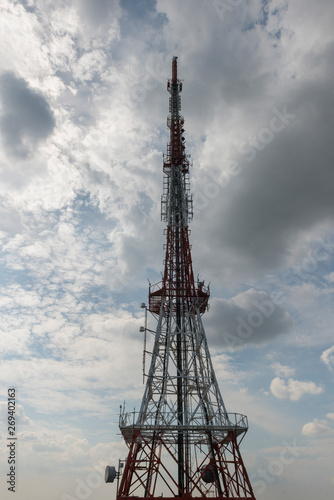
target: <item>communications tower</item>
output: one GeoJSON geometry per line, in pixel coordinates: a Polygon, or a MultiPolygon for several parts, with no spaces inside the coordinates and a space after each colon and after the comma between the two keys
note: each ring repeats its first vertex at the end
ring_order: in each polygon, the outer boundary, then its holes
{"type": "Polygon", "coordinates": [[[192,218],[192,199],[189,188],[189,156],[185,153],[184,119],[180,112],[182,84],[177,75],[177,56],[172,59],[172,78],[168,80],[167,89],[170,94],[167,125],[170,130],[170,138],[163,164],[164,177],[161,210],[162,219],[166,224],[166,238],[163,281],[149,287],[149,303],[147,308],[155,320],[154,341],[144,394],[139,412],[126,413],[121,411],[119,424],[121,432],[129,448],[127,458],[122,464],[122,474],[109,465],[106,470],[106,482],[111,482],[118,477],[117,500],[165,497],[169,499],[181,498],[186,499],[196,498],[256,500],[238,446],[248,429],[247,416],[227,412],[218,385],[211,359],[201,317],[208,307],[209,288],[194,278],[189,237],[189,223],[192,218]]]}

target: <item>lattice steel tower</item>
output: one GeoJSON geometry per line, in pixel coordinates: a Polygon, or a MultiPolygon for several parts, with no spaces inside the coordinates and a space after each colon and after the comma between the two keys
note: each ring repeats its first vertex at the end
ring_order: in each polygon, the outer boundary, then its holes
{"type": "Polygon", "coordinates": [[[216,379],[202,322],[202,315],[208,308],[209,288],[198,280],[195,284],[189,240],[189,223],[192,218],[192,198],[189,191],[189,157],[185,154],[184,119],[180,112],[182,83],[177,76],[177,57],[172,60],[172,78],[168,80],[167,89],[170,94],[167,124],[170,130],[170,138],[163,164],[162,220],[166,222],[166,248],[163,281],[150,287],[148,309],[156,321],[150,367],[140,411],[127,414],[124,409],[120,416],[120,429],[129,449],[128,456],[120,475],[113,467],[106,467],[106,481],[111,482],[117,475],[120,480],[116,500],[161,497],[173,499],[180,497],[188,499],[197,497],[246,500],[255,498],[239,449],[239,445],[248,428],[246,416],[227,412],[216,379]]]}

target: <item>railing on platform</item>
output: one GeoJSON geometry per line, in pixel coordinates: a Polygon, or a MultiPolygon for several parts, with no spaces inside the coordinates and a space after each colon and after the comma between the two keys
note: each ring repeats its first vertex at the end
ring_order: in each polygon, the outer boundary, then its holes
{"type": "Polygon", "coordinates": [[[187,425],[178,425],[175,421],[175,413],[169,413],[161,414],[164,418],[164,420],[156,421],[156,413],[152,412],[146,414],[144,419],[141,421],[139,412],[133,411],[134,412],[121,413],[119,419],[119,426],[121,430],[126,428],[149,429],[151,430],[158,429],[189,430],[199,431],[199,429],[204,430],[237,430],[237,429],[246,431],[248,428],[248,421],[247,416],[237,413],[223,413],[220,417],[222,423],[217,423],[218,415],[216,419],[216,423],[214,424],[199,423],[197,419],[187,425]]]}

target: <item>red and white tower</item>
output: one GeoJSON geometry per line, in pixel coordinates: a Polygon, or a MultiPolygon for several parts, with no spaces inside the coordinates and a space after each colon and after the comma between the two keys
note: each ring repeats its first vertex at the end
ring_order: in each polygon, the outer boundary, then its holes
{"type": "Polygon", "coordinates": [[[201,316],[208,308],[209,290],[202,282],[194,280],[189,239],[189,223],[192,218],[192,199],[189,189],[189,157],[185,154],[184,119],[180,112],[182,83],[177,76],[177,57],[172,62],[172,77],[167,84],[167,89],[170,94],[167,124],[170,130],[170,138],[163,164],[162,220],[166,223],[166,249],[163,280],[150,287],[148,309],[156,323],[150,366],[140,410],[128,414],[123,410],[120,416],[120,429],[129,449],[121,474],[116,472],[114,467],[106,467],[106,482],[112,482],[117,474],[120,481],[117,493],[117,500],[164,497],[170,499],[180,497],[187,499],[198,497],[224,499],[256,500],[239,450],[239,445],[248,428],[246,416],[227,412],[218,385],[211,359],[201,316]]]}

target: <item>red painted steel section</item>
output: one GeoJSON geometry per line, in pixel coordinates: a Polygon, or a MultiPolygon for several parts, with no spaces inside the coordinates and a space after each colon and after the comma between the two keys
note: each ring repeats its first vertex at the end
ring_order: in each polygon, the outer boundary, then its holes
{"type": "MultiPolygon", "coordinates": [[[[203,283],[196,288],[194,278],[188,229],[187,224],[183,224],[177,231],[172,226],[168,225],[167,230],[166,249],[164,274],[162,282],[150,287],[149,296],[149,311],[159,315],[163,299],[165,299],[166,307],[170,307],[171,300],[174,304],[176,299],[181,299],[183,310],[199,307],[201,314],[208,308],[209,290],[203,283]]],[[[185,152],[184,123],[184,119],[182,115],[178,113],[177,116],[170,115],[167,120],[167,124],[170,129],[170,140],[167,146],[167,154],[164,161],[163,168],[165,176],[170,178],[173,174],[172,170],[180,167],[185,185],[189,171],[189,160],[185,152]]],[[[168,81],[167,88],[172,94],[171,100],[175,96],[171,89],[173,85],[177,87],[177,99],[179,99],[179,93],[182,89],[182,83],[177,77],[177,58],[173,58],[172,65],[172,79],[168,81]]]]}

